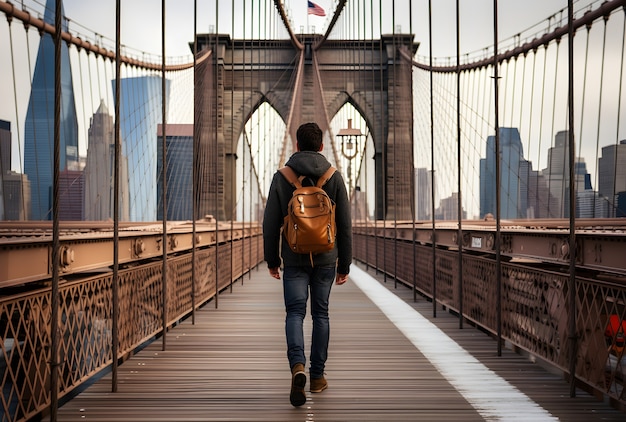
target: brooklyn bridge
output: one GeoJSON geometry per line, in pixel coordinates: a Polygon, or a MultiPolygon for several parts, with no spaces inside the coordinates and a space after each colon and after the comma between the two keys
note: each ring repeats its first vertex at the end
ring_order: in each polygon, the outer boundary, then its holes
{"type": "Polygon", "coordinates": [[[626,0],[493,2],[328,0],[318,2],[257,0],[153,2],[1,1],[1,21],[0,188],[0,420],[196,421],[330,421],[625,420],[626,401],[626,114],[623,110],[626,37],[626,0]],[[269,276],[263,253],[263,214],[272,177],[296,150],[296,130],[304,122],[317,122],[324,134],[324,155],[345,179],[352,215],[353,261],[347,284],[333,287],[331,297],[331,343],[327,368],[328,391],[308,395],[303,407],[289,405],[290,373],[285,354],[283,284],[269,276]]]}

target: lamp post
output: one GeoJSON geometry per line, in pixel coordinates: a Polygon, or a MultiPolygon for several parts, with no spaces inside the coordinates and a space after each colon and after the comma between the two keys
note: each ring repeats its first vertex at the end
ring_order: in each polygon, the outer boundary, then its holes
{"type": "Polygon", "coordinates": [[[352,160],[358,155],[358,145],[359,139],[362,135],[361,131],[357,128],[352,128],[352,119],[348,119],[348,127],[339,131],[337,135],[341,142],[341,150],[342,154],[348,161],[349,190],[354,193],[353,195],[355,211],[353,215],[354,220],[356,217],[356,186],[353,192],[352,179],[352,160]]]}

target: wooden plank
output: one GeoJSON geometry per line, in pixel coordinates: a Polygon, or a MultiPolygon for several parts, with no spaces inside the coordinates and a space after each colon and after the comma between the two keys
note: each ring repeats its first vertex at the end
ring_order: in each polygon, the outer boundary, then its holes
{"type": "MultiPolygon", "coordinates": [[[[195,326],[188,320],[174,327],[168,335],[166,352],[158,340],[128,360],[119,368],[117,393],[111,393],[111,375],[105,376],[59,409],[58,420],[119,421],[383,421],[480,421],[482,417],[353,283],[334,287],[331,296],[331,344],[326,370],[329,388],[321,394],[307,393],[307,404],[297,409],[289,404],[290,375],[285,350],[282,283],[268,276],[264,268],[252,272],[253,278],[234,284],[233,293],[220,294],[218,309],[212,301],[197,312],[195,326]]],[[[496,343],[485,334],[469,326],[459,330],[457,317],[440,310],[436,319],[431,318],[432,304],[422,299],[412,302],[412,291],[399,285],[396,290],[390,281],[383,284],[408,302],[486,365],[518,388],[559,419],[571,421],[624,421],[625,415],[581,391],[576,398],[568,398],[569,386],[561,377],[507,349],[501,357],[496,356],[496,343]]],[[[306,319],[305,332],[308,339],[310,332],[310,318],[306,319]]]]}

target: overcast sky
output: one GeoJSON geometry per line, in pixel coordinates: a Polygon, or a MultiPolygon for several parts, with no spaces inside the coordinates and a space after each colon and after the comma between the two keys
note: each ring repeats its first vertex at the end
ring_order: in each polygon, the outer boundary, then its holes
{"type": "MultiPolygon", "coordinates": [[[[149,53],[161,55],[161,2],[154,0],[122,1],[122,44],[149,53]]],[[[542,32],[547,25],[547,18],[563,9],[567,10],[567,0],[500,0],[498,4],[499,38],[505,40],[534,26],[533,32],[542,32]]],[[[460,0],[460,49],[463,54],[478,51],[493,44],[493,0],[460,0]]],[[[73,21],[70,25],[74,32],[98,33],[114,41],[115,35],[115,0],[86,1],[82,0],[64,0],[65,13],[73,21]]],[[[392,22],[405,33],[412,29],[421,45],[418,55],[428,56],[428,0],[412,0],[411,8],[413,19],[409,19],[409,0],[384,0],[383,32],[390,33],[393,29],[392,22]],[[395,4],[395,17],[391,13],[395,4]]],[[[166,0],[166,56],[182,56],[190,54],[188,44],[193,38],[194,0],[166,0]]],[[[456,56],[456,0],[432,0],[433,32],[433,53],[435,57],[456,56]]],[[[316,33],[322,32],[328,23],[336,4],[336,0],[316,0],[318,4],[327,11],[327,17],[307,16],[305,0],[284,0],[284,4],[297,32],[303,27],[315,28],[316,33]]],[[[241,15],[245,3],[249,23],[253,17],[250,8],[267,5],[273,8],[273,0],[221,0],[218,32],[232,33],[230,9],[234,8],[241,15]]],[[[215,27],[215,1],[198,0],[198,32],[206,32],[215,27]]],[[[600,0],[578,0],[574,2],[576,11],[593,3],[595,8],[600,4],[600,0]]],[[[372,3],[377,10],[379,0],[361,2],[367,10],[372,3]]],[[[236,27],[241,24],[242,16],[238,15],[236,27]]],[[[380,24],[376,18],[374,23],[376,32],[380,24]]]]}

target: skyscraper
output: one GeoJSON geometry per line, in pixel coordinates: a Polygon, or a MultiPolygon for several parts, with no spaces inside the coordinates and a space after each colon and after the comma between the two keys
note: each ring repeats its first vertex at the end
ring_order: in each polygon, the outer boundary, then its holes
{"type": "Polygon", "coordinates": [[[431,173],[425,168],[418,168],[416,171],[416,184],[417,188],[416,197],[416,206],[417,214],[416,216],[418,220],[430,220],[432,211],[431,200],[432,202],[432,193],[431,173]]]}
{"type": "MultiPolygon", "coordinates": [[[[192,179],[193,159],[193,124],[175,124],[166,126],[166,162],[165,169],[166,173],[167,207],[167,219],[177,221],[193,220],[193,212],[192,179]]],[[[158,142],[157,155],[157,220],[163,220],[163,193],[162,180],[163,164],[161,143],[163,135],[163,128],[159,123],[157,135],[158,142]]]]}
{"type": "Polygon", "coordinates": [[[0,120],[0,220],[6,219],[6,213],[7,203],[5,199],[5,177],[10,173],[11,167],[11,135],[10,122],[2,120],[0,120]]]}
{"type": "MultiPolygon", "coordinates": [[[[52,201],[54,150],[54,105],[55,91],[54,86],[55,76],[54,67],[55,53],[54,42],[51,35],[43,33],[40,41],[31,89],[31,93],[25,121],[24,148],[24,170],[31,183],[31,220],[48,220],[52,218],[52,201]]],[[[60,130],[60,170],[77,167],[78,159],[78,128],[68,47],[64,41],[61,46],[61,107],[60,130]]],[[[55,0],[47,0],[44,21],[53,26],[55,22],[55,0]]],[[[63,31],[67,31],[67,23],[63,22],[63,31]]]]}
{"type": "MultiPolygon", "coordinates": [[[[102,221],[114,218],[113,206],[114,202],[114,182],[115,142],[114,121],[103,100],[97,111],[92,117],[88,134],[87,163],[84,172],[85,191],[84,208],[84,220],[102,221]]],[[[120,153],[119,172],[120,183],[119,188],[120,193],[119,212],[119,220],[128,222],[130,213],[128,187],[128,162],[124,155],[120,153]]]]}
{"type": "Polygon", "coordinates": [[[59,173],[59,220],[70,221],[83,221],[84,197],[84,174],[82,170],[74,170],[66,169],[59,173]]]}
{"type": "Polygon", "coordinates": [[[11,156],[12,152],[11,143],[11,125],[9,121],[0,120],[0,173],[3,175],[8,174],[11,170],[11,156]]]}
{"type": "Polygon", "coordinates": [[[599,159],[599,182],[598,191],[600,195],[607,199],[611,205],[609,213],[606,217],[626,216],[626,208],[619,204],[618,198],[626,196],[626,140],[621,140],[619,144],[615,145],[610,145],[602,148],[602,155],[599,159]]]}
{"type": "MultiPolygon", "coordinates": [[[[569,138],[568,131],[559,131],[555,136],[554,146],[548,150],[548,167],[543,172],[550,194],[550,201],[548,205],[548,218],[569,218],[569,138]]],[[[583,159],[577,158],[575,162],[575,176],[574,185],[577,193],[591,188],[589,181],[586,177],[586,166],[583,159]]]]}
{"type": "MultiPolygon", "coordinates": [[[[157,155],[157,125],[162,121],[162,97],[161,78],[157,76],[144,76],[146,77],[125,78],[121,80],[120,97],[120,121],[122,144],[122,155],[126,157],[128,161],[129,199],[130,221],[154,221],[157,216],[156,198],[157,194],[157,171],[156,167],[157,155]]],[[[166,81],[166,99],[169,99],[170,81],[166,81]]],[[[115,95],[115,81],[113,81],[113,90],[115,95]]]]}
{"type": "Polygon", "coordinates": [[[27,220],[30,213],[30,184],[26,175],[12,171],[3,176],[4,215],[0,220],[27,220]]]}
{"type": "MultiPolygon", "coordinates": [[[[500,195],[500,217],[506,219],[514,219],[526,216],[526,200],[520,202],[520,194],[521,186],[527,187],[528,179],[523,180],[522,176],[528,176],[528,168],[523,157],[523,149],[518,128],[499,128],[500,144],[500,195]]],[[[496,216],[496,151],[495,136],[488,136],[486,146],[486,158],[480,160],[480,219],[490,213],[496,216]]]]}

